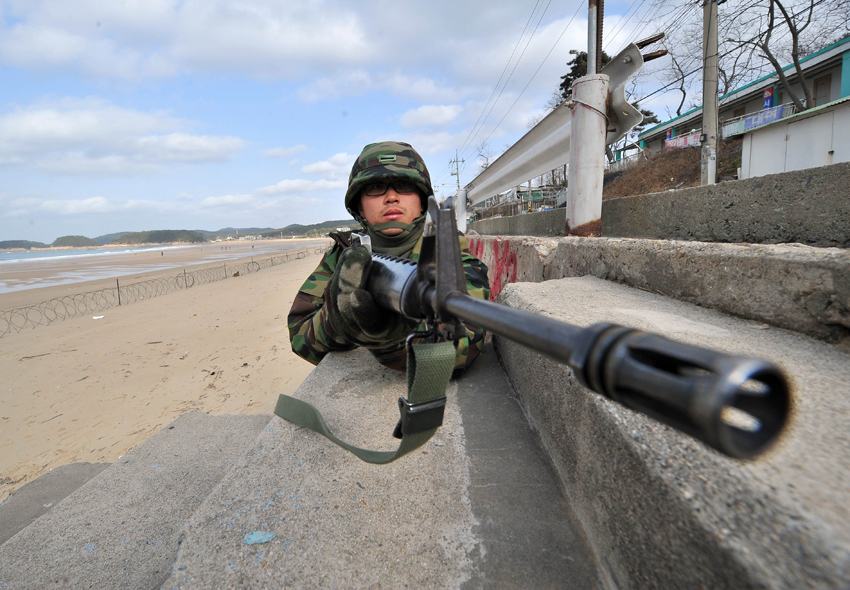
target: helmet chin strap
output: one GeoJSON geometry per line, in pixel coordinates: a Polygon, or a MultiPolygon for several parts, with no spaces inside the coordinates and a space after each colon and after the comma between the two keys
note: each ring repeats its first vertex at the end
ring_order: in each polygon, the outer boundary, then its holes
{"type": "Polygon", "coordinates": [[[361,223],[372,241],[373,248],[376,252],[396,256],[404,256],[412,250],[421,234],[426,216],[425,212],[408,224],[395,220],[373,225],[369,224],[365,219],[361,219],[361,223]],[[387,235],[382,232],[388,229],[401,229],[402,231],[395,235],[387,235]]]}

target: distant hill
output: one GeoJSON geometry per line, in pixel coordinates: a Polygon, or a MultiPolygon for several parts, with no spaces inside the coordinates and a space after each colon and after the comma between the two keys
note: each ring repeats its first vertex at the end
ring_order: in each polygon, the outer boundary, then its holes
{"type": "Polygon", "coordinates": [[[261,228],[251,227],[253,228],[240,228],[226,227],[217,231],[193,230],[208,235],[219,235],[223,236],[228,235],[258,234],[273,230],[271,227],[261,228]]]}
{"type": "Polygon", "coordinates": [[[21,248],[25,249],[40,248],[48,248],[49,246],[43,243],[24,240],[8,240],[6,241],[0,241],[0,249],[14,249],[21,248]]]}
{"type": "Polygon", "coordinates": [[[173,243],[174,242],[202,243],[207,241],[207,237],[200,232],[188,230],[156,230],[149,231],[126,233],[116,239],[111,243],[118,244],[126,244],[130,245],[139,244],[173,243]]]}
{"type": "Polygon", "coordinates": [[[352,230],[360,230],[360,225],[352,219],[344,220],[332,220],[310,225],[291,224],[283,228],[261,233],[262,237],[278,237],[282,234],[285,237],[314,237],[327,235],[328,232],[340,227],[348,227],[352,230]]]}
{"type": "Polygon", "coordinates": [[[111,244],[118,238],[132,232],[116,232],[99,236],[93,239],[100,245],[104,245],[111,244]]]}
{"type": "Polygon", "coordinates": [[[53,247],[84,247],[97,246],[101,245],[97,240],[78,235],[71,235],[67,236],[63,236],[56,239],[51,245],[53,247]]]}
{"type": "MultiPolygon", "coordinates": [[[[92,240],[97,243],[91,245],[126,244],[162,243],[175,242],[190,242],[194,243],[207,241],[217,236],[221,237],[235,235],[259,235],[270,238],[283,236],[288,237],[312,237],[325,236],[328,232],[340,227],[348,227],[354,230],[359,230],[360,226],[352,219],[332,220],[310,225],[291,224],[283,228],[276,229],[268,227],[264,228],[252,227],[242,228],[226,227],[216,231],[202,230],[164,230],[141,232],[119,232],[98,236],[92,240]]],[[[43,245],[31,247],[47,247],[43,245]]]]}

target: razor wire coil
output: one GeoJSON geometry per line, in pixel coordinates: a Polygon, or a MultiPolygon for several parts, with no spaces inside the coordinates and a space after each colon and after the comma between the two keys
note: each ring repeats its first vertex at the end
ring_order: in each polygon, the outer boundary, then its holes
{"type": "Polygon", "coordinates": [[[326,252],[330,247],[319,247],[283,253],[266,259],[211,267],[189,271],[185,270],[176,276],[159,278],[121,285],[117,282],[115,287],[58,297],[32,305],[0,311],[0,338],[30,328],[47,325],[57,321],[79,317],[111,308],[152,298],[201,285],[257,272],[263,269],[284,264],[293,260],[300,260],[312,254],[318,255],[326,252]]]}

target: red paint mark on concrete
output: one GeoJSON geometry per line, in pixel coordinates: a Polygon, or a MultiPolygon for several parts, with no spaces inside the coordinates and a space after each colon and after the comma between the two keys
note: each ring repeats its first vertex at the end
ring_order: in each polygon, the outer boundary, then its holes
{"type": "Polygon", "coordinates": [[[476,238],[469,238],[470,252],[471,254],[480,260],[482,260],[484,245],[483,240],[476,238]]]}
{"type": "Polygon", "coordinates": [[[493,262],[489,270],[490,282],[490,300],[495,301],[501,293],[505,285],[516,282],[517,274],[517,258],[515,253],[510,249],[510,240],[502,240],[499,238],[494,238],[492,246],[493,262]]]}

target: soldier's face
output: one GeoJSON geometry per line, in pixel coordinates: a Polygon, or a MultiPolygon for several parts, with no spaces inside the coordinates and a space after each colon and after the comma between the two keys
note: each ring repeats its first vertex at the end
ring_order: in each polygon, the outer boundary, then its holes
{"type": "MultiPolygon", "coordinates": [[[[422,214],[422,206],[418,191],[407,193],[399,193],[390,185],[385,194],[378,196],[369,196],[365,192],[361,192],[359,213],[372,226],[390,221],[397,221],[407,224],[411,223],[422,214]]],[[[383,234],[390,236],[397,235],[404,231],[400,228],[390,228],[382,231],[383,234]]]]}

